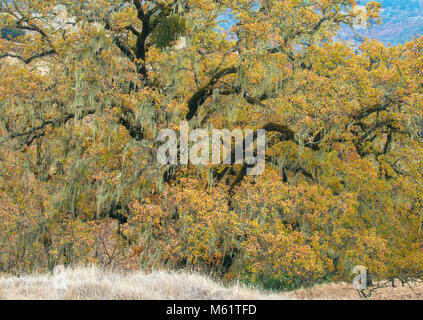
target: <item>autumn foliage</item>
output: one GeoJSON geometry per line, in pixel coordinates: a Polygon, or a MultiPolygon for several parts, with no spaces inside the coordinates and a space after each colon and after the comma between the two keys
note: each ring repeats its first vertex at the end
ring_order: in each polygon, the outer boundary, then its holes
{"type": "MultiPolygon", "coordinates": [[[[360,13],[354,0],[279,1],[225,0],[96,1],[15,0],[0,2],[0,27],[26,31],[17,39],[0,39],[0,271],[16,273],[50,270],[56,265],[100,264],[119,268],[148,270],[162,268],[196,270],[230,281],[237,280],[283,289],[329,280],[350,280],[352,267],[364,264],[376,279],[416,279],[423,276],[423,36],[394,47],[369,39],[360,44],[335,41],[340,24],[353,25],[360,13]],[[267,129],[266,171],[260,176],[245,176],[245,165],[160,166],[156,159],[158,130],[168,128],[178,131],[181,120],[188,120],[190,128],[267,129]],[[228,30],[221,27],[220,22],[229,9],[237,23],[228,30]]],[[[367,24],[380,23],[380,5],[372,1],[366,6],[367,24]]]]}

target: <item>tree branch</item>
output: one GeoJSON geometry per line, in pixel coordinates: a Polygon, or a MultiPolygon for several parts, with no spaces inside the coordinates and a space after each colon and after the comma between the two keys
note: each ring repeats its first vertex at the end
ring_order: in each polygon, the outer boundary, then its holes
{"type": "Polygon", "coordinates": [[[207,99],[212,94],[214,85],[222,78],[230,74],[234,74],[238,72],[238,67],[233,66],[231,67],[225,68],[215,73],[206,85],[197,90],[194,94],[189,100],[187,104],[188,104],[189,111],[186,116],[186,120],[191,120],[196,114],[199,108],[207,99]]]}
{"type": "Polygon", "coordinates": [[[25,63],[26,64],[28,64],[32,62],[33,60],[51,55],[56,54],[56,51],[54,50],[49,50],[51,51],[42,52],[34,55],[28,58],[23,58],[22,56],[10,53],[8,53],[0,55],[0,59],[2,59],[8,57],[12,58],[16,58],[25,63]]]}

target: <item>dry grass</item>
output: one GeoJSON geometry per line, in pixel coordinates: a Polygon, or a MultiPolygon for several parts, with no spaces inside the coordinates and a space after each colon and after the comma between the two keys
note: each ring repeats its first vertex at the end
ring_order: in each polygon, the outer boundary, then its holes
{"type": "Polygon", "coordinates": [[[196,274],[161,272],[146,274],[140,272],[125,274],[127,275],[102,271],[97,268],[91,267],[64,270],[52,275],[38,275],[23,277],[16,277],[0,278],[0,299],[133,299],[147,299],[152,300],[159,299],[172,300],[187,299],[216,300],[237,299],[241,300],[276,299],[290,299],[284,295],[267,295],[261,292],[250,290],[243,286],[235,286],[229,289],[222,286],[203,276],[196,274]]]}
{"type": "MultiPolygon", "coordinates": [[[[227,288],[203,276],[197,274],[162,272],[157,272],[146,274],[140,272],[125,274],[121,274],[103,271],[97,268],[89,267],[63,270],[59,270],[52,275],[37,275],[22,277],[0,277],[0,299],[39,299],[43,300],[78,299],[146,299],[153,300],[157,299],[172,300],[188,299],[193,300],[259,300],[263,299],[268,300],[277,299],[281,300],[298,299],[359,299],[357,294],[350,284],[338,284],[322,285],[309,289],[302,289],[288,293],[268,293],[257,290],[253,290],[241,285],[237,285],[227,288]]],[[[415,294],[408,288],[399,287],[383,289],[374,294],[373,299],[415,299],[423,297],[415,294]]],[[[414,289],[423,293],[423,285],[414,289]]]]}

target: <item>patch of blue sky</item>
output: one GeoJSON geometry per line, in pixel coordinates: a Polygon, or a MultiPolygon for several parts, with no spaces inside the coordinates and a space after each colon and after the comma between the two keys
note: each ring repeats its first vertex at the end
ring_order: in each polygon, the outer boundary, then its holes
{"type": "Polygon", "coordinates": [[[225,30],[226,31],[230,30],[237,22],[233,16],[233,15],[230,9],[227,9],[227,12],[219,17],[217,21],[219,26],[225,30]]]}

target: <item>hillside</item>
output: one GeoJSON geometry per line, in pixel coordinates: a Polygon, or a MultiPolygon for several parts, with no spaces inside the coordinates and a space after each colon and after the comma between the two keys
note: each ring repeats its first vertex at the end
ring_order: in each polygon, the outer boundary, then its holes
{"type": "MultiPolygon", "coordinates": [[[[382,0],[379,1],[382,5],[381,17],[383,21],[382,25],[376,25],[372,26],[367,29],[357,29],[357,34],[363,37],[374,38],[384,42],[386,44],[397,45],[410,40],[417,35],[423,35],[423,1],[419,0],[409,0],[405,1],[397,0],[382,0]]],[[[354,40],[355,38],[353,33],[349,28],[343,27],[338,35],[340,39],[347,40],[354,40]]],[[[364,3],[371,2],[369,1],[361,1],[364,3]]]]}
{"type": "MultiPolygon", "coordinates": [[[[395,45],[403,43],[410,40],[417,35],[423,35],[423,1],[419,0],[409,0],[405,1],[399,0],[378,0],[382,5],[381,17],[383,22],[382,25],[373,25],[368,28],[356,28],[355,31],[359,36],[377,39],[387,44],[395,45]]],[[[350,28],[344,25],[338,33],[338,38],[343,40],[356,41],[358,40],[350,28]]],[[[222,17],[221,27],[228,29],[234,25],[235,21],[229,13],[222,17]]],[[[359,1],[360,5],[364,5],[371,1],[359,1]]]]}

